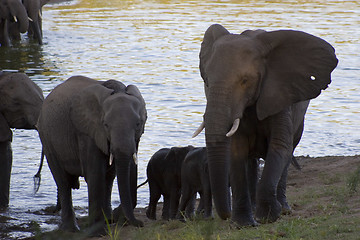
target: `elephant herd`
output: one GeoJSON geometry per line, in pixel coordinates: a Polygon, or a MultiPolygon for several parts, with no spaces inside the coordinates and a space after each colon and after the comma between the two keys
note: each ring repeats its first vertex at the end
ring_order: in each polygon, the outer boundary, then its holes
{"type": "Polygon", "coordinates": [[[20,33],[28,33],[29,38],[33,39],[40,44],[42,44],[42,7],[50,0],[0,0],[0,46],[11,46],[12,41],[16,41],[20,40],[20,33]]]}
{"type": "MultiPolygon", "coordinates": [[[[316,98],[331,83],[331,73],[338,64],[334,48],[323,39],[300,31],[288,30],[271,31],[247,30],[239,34],[233,34],[219,24],[213,24],[206,30],[200,49],[200,73],[204,83],[205,95],[207,101],[203,121],[193,136],[205,129],[206,147],[196,148],[192,146],[165,148],[156,152],[148,162],[147,174],[150,192],[149,206],[146,212],[147,218],[156,219],[156,206],[161,194],[164,198],[162,219],[191,217],[197,191],[201,197],[197,212],[202,212],[205,218],[212,218],[212,202],[220,219],[229,219],[238,226],[252,226],[277,220],[282,212],[291,210],[286,198],[286,183],[288,167],[293,157],[293,153],[302,136],[305,115],[310,99],[316,98]],[[258,175],[258,162],[261,157],[265,162],[261,175],[258,175]]],[[[137,200],[137,156],[140,138],[144,132],[147,119],[146,103],[136,85],[127,86],[116,80],[98,81],[82,76],[74,76],[59,85],[44,99],[40,88],[23,73],[0,73],[0,207],[7,207],[9,200],[9,188],[12,159],[11,145],[12,135],[10,128],[37,129],[49,167],[57,186],[62,221],[60,228],[67,231],[79,231],[72,204],[71,189],[79,188],[79,176],[84,177],[88,187],[90,230],[93,234],[104,229],[104,217],[119,219],[121,215],[133,226],[143,226],[142,222],[134,217],[134,210],[137,200]],[[121,203],[113,212],[111,205],[111,190],[116,176],[121,203]]]]}

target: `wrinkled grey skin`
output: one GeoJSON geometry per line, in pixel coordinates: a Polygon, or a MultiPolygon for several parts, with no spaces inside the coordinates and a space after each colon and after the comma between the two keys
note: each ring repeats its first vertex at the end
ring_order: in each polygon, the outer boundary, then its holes
{"type": "Polygon", "coordinates": [[[22,0],[27,12],[27,14],[31,20],[30,21],[29,23],[28,34],[29,37],[35,40],[40,44],[42,44],[43,33],[42,32],[42,7],[50,0],[22,0]]]}
{"type": "Polygon", "coordinates": [[[147,168],[147,177],[149,185],[150,196],[150,200],[148,208],[146,212],[147,218],[155,220],[156,218],[156,210],[157,202],[163,194],[164,201],[162,213],[162,219],[166,220],[171,219],[175,219],[178,212],[178,208],[181,191],[181,167],[185,157],[188,152],[193,149],[193,146],[189,146],[185,147],[179,147],[165,148],[161,149],[154,154],[149,161],[147,168]]]}
{"type": "Polygon", "coordinates": [[[16,39],[20,39],[20,33],[24,33],[28,30],[29,22],[26,10],[24,6],[20,0],[0,0],[0,46],[11,46],[11,38],[16,39]]]}
{"type": "Polygon", "coordinates": [[[186,218],[191,218],[193,214],[193,211],[185,212],[185,210],[189,205],[189,209],[194,210],[194,199],[196,198],[196,194],[199,193],[200,195],[200,201],[197,210],[197,214],[202,213],[204,218],[212,218],[212,200],[210,182],[208,169],[207,154],[205,147],[199,147],[194,149],[187,154],[182,165],[181,174],[181,196],[179,208],[180,215],[177,217],[182,218],[184,214],[186,218]]]}
{"type": "Polygon", "coordinates": [[[0,208],[7,208],[9,201],[9,194],[12,159],[11,140],[12,142],[12,132],[10,128],[27,129],[36,129],[35,125],[39,116],[44,97],[41,89],[30,79],[24,73],[4,73],[0,71],[0,208]]]}
{"type": "Polygon", "coordinates": [[[83,176],[88,185],[90,226],[89,233],[95,235],[104,231],[104,214],[109,220],[111,216],[111,192],[114,178],[117,177],[122,210],[129,223],[135,226],[140,226],[144,224],[135,218],[133,211],[136,205],[137,166],[132,156],[137,155],[140,138],[143,133],[147,115],[144,100],[136,86],[132,85],[126,86],[120,82],[114,80],[98,81],[82,76],[74,76],[56,87],[45,99],[38,122],[38,130],[48,163],[58,188],[58,193],[60,201],[62,222],[60,228],[69,231],[79,231],[72,205],[71,189],[79,188],[78,176],[83,176]],[[110,157],[112,153],[113,161],[110,166],[110,157]]]}
{"type": "Polygon", "coordinates": [[[216,24],[209,27],[205,33],[200,52],[200,71],[203,79],[207,102],[204,118],[204,125],[211,186],[214,202],[218,215],[223,219],[231,218],[238,226],[258,225],[253,216],[250,192],[250,180],[247,176],[250,161],[260,158],[265,159],[265,166],[256,191],[256,220],[263,222],[272,222],[279,218],[282,208],[289,208],[285,197],[287,170],[295,147],[300,140],[303,131],[304,117],[310,99],[317,97],[331,82],[331,73],[338,63],[333,46],[322,39],[300,31],[284,30],[268,32],[260,30],[254,31],[247,30],[241,34],[231,34],[223,26],[216,24]],[[232,191],[232,202],[228,191],[229,178],[232,191]],[[236,129],[236,119],[241,121],[236,129]]]}

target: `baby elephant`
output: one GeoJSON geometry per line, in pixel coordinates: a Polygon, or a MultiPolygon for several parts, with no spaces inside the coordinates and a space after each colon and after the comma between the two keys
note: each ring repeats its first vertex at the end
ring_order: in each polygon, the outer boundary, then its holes
{"type": "Polygon", "coordinates": [[[197,213],[203,213],[204,218],[212,218],[212,199],[211,192],[207,158],[206,147],[199,147],[201,148],[196,148],[188,153],[184,160],[182,167],[181,174],[181,198],[179,208],[179,214],[178,218],[181,219],[185,216],[190,218],[193,213],[196,196],[198,192],[200,195],[200,201],[197,209],[197,213]],[[186,208],[186,214],[184,212],[186,208]]]}
{"type": "Polygon", "coordinates": [[[153,155],[149,161],[147,168],[147,176],[149,184],[150,196],[150,202],[146,214],[149,219],[156,219],[156,210],[157,202],[163,194],[164,201],[162,215],[163,220],[175,219],[178,211],[179,200],[181,195],[181,167],[185,157],[190,150],[194,149],[194,147],[190,145],[186,147],[182,147],[162,148],[153,155]]]}

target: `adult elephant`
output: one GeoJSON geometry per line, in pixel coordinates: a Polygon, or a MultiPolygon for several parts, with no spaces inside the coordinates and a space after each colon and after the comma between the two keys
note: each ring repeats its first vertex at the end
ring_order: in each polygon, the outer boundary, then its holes
{"type": "Polygon", "coordinates": [[[9,203],[9,197],[10,181],[12,162],[12,151],[11,146],[12,136],[12,132],[10,128],[27,129],[34,129],[38,118],[43,100],[43,94],[41,89],[26,75],[22,73],[5,73],[0,71],[0,208],[6,208],[9,203]]]}
{"type": "Polygon", "coordinates": [[[50,0],[22,0],[25,7],[30,20],[29,25],[28,31],[28,35],[29,37],[34,39],[35,40],[40,44],[42,44],[43,33],[42,32],[42,7],[50,0]]]}
{"type": "Polygon", "coordinates": [[[74,76],[57,86],[44,101],[38,123],[38,130],[47,160],[49,166],[57,186],[60,200],[62,223],[59,228],[69,231],[79,231],[72,205],[71,188],[79,188],[78,176],[83,176],[88,186],[90,227],[89,234],[96,234],[102,231],[105,223],[104,215],[110,220],[111,214],[111,190],[116,173],[122,209],[129,223],[135,226],[140,226],[144,224],[135,218],[133,211],[136,205],[137,163],[137,155],[140,138],[143,133],[147,115],[144,99],[136,86],[132,85],[127,86],[115,80],[99,81],[82,76],[74,76]]]}
{"type": "Polygon", "coordinates": [[[28,16],[26,10],[24,6],[20,0],[0,0],[0,46],[9,46],[11,43],[10,39],[13,37],[18,38],[19,33],[25,33],[28,29],[29,25],[28,16]]]}
{"type": "Polygon", "coordinates": [[[200,52],[200,70],[204,85],[207,103],[203,122],[195,135],[205,127],[205,134],[211,185],[215,205],[218,215],[223,219],[231,218],[238,225],[257,225],[253,216],[249,191],[249,180],[247,176],[247,169],[250,162],[259,157],[265,159],[265,164],[262,175],[257,188],[256,203],[256,219],[262,222],[271,222],[276,220],[279,216],[283,207],[287,206],[285,194],[287,171],[295,147],[300,140],[303,131],[304,117],[310,99],[317,97],[322,89],[326,89],[331,80],[331,73],[338,63],[333,46],[322,39],[303,32],[290,30],[283,30],[267,32],[262,30],[251,31],[247,30],[240,34],[232,34],[221,25],[216,24],[209,27],[205,33],[200,52]],[[232,192],[232,208],[231,210],[228,187],[229,175],[232,192]]]}

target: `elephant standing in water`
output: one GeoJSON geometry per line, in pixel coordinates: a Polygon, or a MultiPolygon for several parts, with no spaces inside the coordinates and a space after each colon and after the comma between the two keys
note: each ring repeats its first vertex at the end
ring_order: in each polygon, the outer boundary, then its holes
{"type": "Polygon", "coordinates": [[[9,46],[11,43],[11,38],[20,38],[20,33],[24,33],[28,30],[29,22],[27,12],[24,6],[20,0],[0,0],[0,46],[9,46]]]}
{"type": "Polygon", "coordinates": [[[4,73],[0,71],[0,208],[7,208],[9,201],[10,180],[12,163],[12,151],[11,146],[12,136],[12,132],[10,128],[27,129],[36,129],[35,125],[37,122],[44,97],[41,89],[30,79],[24,73],[4,73]]]}
{"type": "Polygon", "coordinates": [[[40,44],[42,44],[43,33],[42,30],[42,7],[50,0],[22,0],[23,3],[26,9],[29,19],[31,19],[29,23],[28,34],[29,37],[35,40],[40,44]]]}
{"type": "Polygon", "coordinates": [[[143,134],[147,115],[144,99],[136,86],[132,85],[126,86],[120,82],[114,80],[98,81],[82,76],[74,76],[57,86],[44,101],[38,123],[38,130],[47,160],[49,166],[57,186],[62,210],[61,214],[62,220],[61,229],[71,231],[79,231],[72,204],[71,189],[79,188],[79,176],[83,176],[88,186],[89,206],[90,234],[96,234],[103,231],[105,226],[104,215],[109,219],[111,218],[111,192],[115,174],[117,177],[122,211],[131,225],[142,227],[143,223],[135,218],[133,211],[136,205],[137,197],[136,191],[137,181],[137,155],[140,138],[143,134]]]}
{"type": "Polygon", "coordinates": [[[231,218],[238,226],[251,225],[257,225],[256,220],[263,222],[273,222],[280,216],[282,208],[289,209],[285,196],[287,171],[294,149],[300,140],[303,130],[304,118],[310,99],[317,97],[331,82],[331,73],[338,63],[334,48],[328,43],[322,39],[300,31],[284,30],[267,32],[262,30],[251,31],[247,30],[240,34],[231,34],[222,25],[214,24],[207,29],[204,36],[200,52],[200,72],[204,82],[205,93],[207,101],[203,122],[194,135],[197,135],[204,127],[207,149],[210,181],[215,205],[218,215],[223,219],[231,218]],[[248,173],[250,162],[258,158],[264,158],[265,164],[262,175],[257,187],[255,219],[252,212],[248,173]],[[228,191],[229,178],[232,191],[232,202],[228,191]]]}

